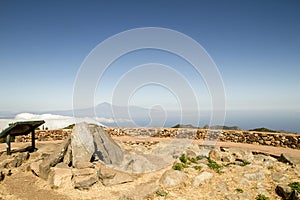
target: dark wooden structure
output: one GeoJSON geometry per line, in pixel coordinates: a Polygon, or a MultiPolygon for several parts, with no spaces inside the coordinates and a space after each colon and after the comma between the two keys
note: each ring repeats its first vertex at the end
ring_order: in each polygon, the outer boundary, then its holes
{"type": "Polygon", "coordinates": [[[9,127],[4,130],[0,133],[0,138],[5,138],[6,136],[7,154],[8,155],[12,154],[11,153],[11,143],[10,145],[11,137],[14,136],[26,135],[30,133],[31,133],[32,140],[31,147],[27,149],[34,151],[35,149],[35,129],[41,125],[45,123],[46,122],[42,120],[40,121],[28,121],[16,122],[9,125],[9,127]]]}

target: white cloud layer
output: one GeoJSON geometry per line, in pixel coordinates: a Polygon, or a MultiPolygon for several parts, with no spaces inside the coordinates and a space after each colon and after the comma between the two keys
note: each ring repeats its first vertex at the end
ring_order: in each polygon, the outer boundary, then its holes
{"type": "MultiPolygon", "coordinates": [[[[7,125],[10,123],[19,121],[40,120],[44,120],[45,122],[44,127],[48,127],[50,129],[59,129],[67,126],[71,124],[77,123],[85,121],[85,122],[98,124],[103,126],[103,124],[101,123],[107,124],[111,124],[115,122],[114,119],[110,118],[76,118],[68,116],[49,114],[39,114],[25,113],[21,113],[16,115],[14,119],[0,119],[0,130],[4,129],[9,126],[7,125]]],[[[126,122],[130,122],[130,120],[124,119],[118,119],[118,121],[126,122]]]]}

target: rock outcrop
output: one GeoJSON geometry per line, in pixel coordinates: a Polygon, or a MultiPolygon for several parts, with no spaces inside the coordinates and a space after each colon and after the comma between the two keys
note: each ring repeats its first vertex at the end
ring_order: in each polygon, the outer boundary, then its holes
{"type": "Polygon", "coordinates": [[[100,160],[106,164],[114,165],[118,165],[122,162],[124,154],[122,149],[111,138],[103,129],[102,127],[95,125],[90,125],[86,123],[80,123],[75,126],[72,135],[71,145],[72,147],[72,155],[73,161],[72,159],[73,166],[80,162],[89,162],[92,158],[92,156],[97,156],[100,160]]]}

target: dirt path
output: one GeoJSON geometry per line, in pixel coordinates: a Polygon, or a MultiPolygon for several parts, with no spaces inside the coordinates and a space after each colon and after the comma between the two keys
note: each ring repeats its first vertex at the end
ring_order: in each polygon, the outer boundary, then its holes
{"type": "MultiPolygon", "coordinates": [[[[300,150],[296,149],[269,146],[259,145],[241,143],[225,142],[217,142],[216,145],[221,147],[234,148],[241,148],[248,149],[254,152],[260,152],[270,154],[272,155],[279,156],[283,153],[287,153],[296,156],[300,157],[300,150]]],[[[165,142],[169,142],[173,140],[172,138],[167,138],[145,137],[140,137],[124,136],[121,136],[117,137],[113,137],[113,139],[124,142],[125,141],[152,141],[165,142]]],[[[58,145],[63,141],[37,141],[36,144],[37,148],[43,150],[43,152],[47,152],[47,150],[51,151],[52,148],[53,150],[53,145],[58,145]]],[[[30,145],[29,141],[26,143],[11,143],[12,149],[18,149],[26,147],[30,145]]],[[[0,144],[0,152],[2,152],[6,151],[6,145],[7,144],[4,143],[0,144]]],[[[203,140],[193,140],[192,143],[203,144],[203,140]]]]}
{"type": "Polygon", "coordinates": [[[66,196],[57,193],[48,186],[41,182],[41,180],[31,174],[27,173],[15,173],[12,177],[6,178],[0,186],[0,200],[2,195],[6,197],[5,199],[12,199],[33,200],[49,199],[62,200],[70,200],[70,198],[66,196]]]}
{"type": "MultiPolygon", "coordinates": [[[[248,149],[254,152],[258,152],[279,156],[283,153],[286,153],[294,155],[300,157],[300,150],[296,149],[269,146],[259,145],[241,143],[225,142],[218,142],[214,145],[221,147],[234,148],[241,148],[248,149]]],[[[116,140],[121,141],[152,141],[165,142],[169,142],[173,140],[172,138],[165,138],[145,137],[144,138],[140,137],[122,136],[120,137],[112,137],[116,140]]],[[[192,140],[192,143],[201,144],[203,144],[204,140],[192,140]]]]}

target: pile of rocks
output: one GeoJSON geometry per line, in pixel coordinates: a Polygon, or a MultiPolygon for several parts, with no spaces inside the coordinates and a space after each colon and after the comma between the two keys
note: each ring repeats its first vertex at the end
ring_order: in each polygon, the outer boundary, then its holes
{"type": "MultiPolygon", "coordinates": [[[[295,185],[299,184],[300,170],[300,161],[299,157],[283,154],[279,157],[262,154],[245,149],[215,147],[211,146],[200,146],[196,144],[186,144],[185,140],[174,140],[168,143],[148,141],[127,142],[124,144],[134,147],[127,151],[110,137],[102,127],[85,123],[81,123],[75,126],[71,135],[58,147],[54,153],[40,152],[35,152],[30,155],[26,153],[19,153],[8,156],[4,154],[0,155],[0,181],[11,174],[10,169],[23,165],[35,175],[47,181],[56,191],[89,195],[92,191],[96,191],[96,196],[105,191],[111,191],[106,193],[106,199],[143,199],[147,198],[156,199],[166,198],[173,199],[178,199],[182,197],[188,197],[192,199],[254,199],[259,195],[275,199],[282,197],[283,199],[300,200],[298,191],[291,187],[291,182],[295,185]],[[147,153],[132,151],[136,148],[143,149],[139,147],[150,147],[147,153]],[[32,162],[28,163],[29,156],[32,162]]],[[[93,198],[89,196],[85,198],[93,198]]]]}
{"type": "MultiPolygon", "coordinates": [[[[156,170],[170,164],[174,159],[168,155],[148,155],[138,154],[134,152],[128,152],[124,150],[106,133],[102,127],[85,123],[81,123],[76,125],[73,130],[72,135],[63,142],[56,152],[44,158],[30,164],[30,169],[34,174],[46,180],[50,181],[51,185],[55,188],[63,186],[65,187],[69,187],[73,186],[78,189],[87,189],[97,182],[99,181],[105,186],[123,183],[133,181],[137,174],[156,170]]],[[[156,142],[143,142],[143,144],[151,144],[156,142]]]]}

